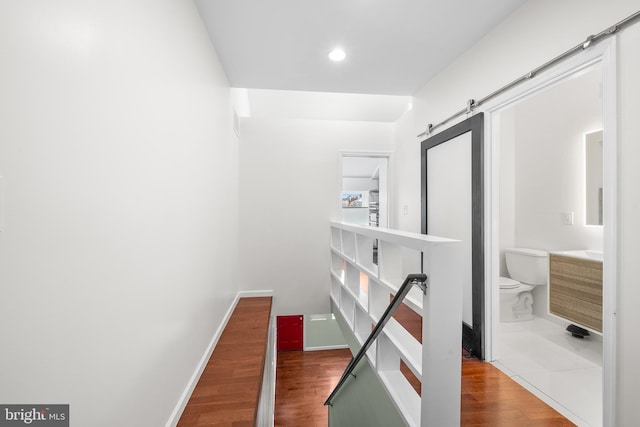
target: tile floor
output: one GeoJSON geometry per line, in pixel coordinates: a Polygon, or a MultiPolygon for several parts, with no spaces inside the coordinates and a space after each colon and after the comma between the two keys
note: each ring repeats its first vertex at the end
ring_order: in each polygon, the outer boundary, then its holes
{"type": "Polygon", "coordinates": [[[524,322],[500,323],[498,358],[493,364],[566,417],[580,427],[602,427],[602,342],[594,337],[583,339],[574,338],[561,326],[542,318],[536,317],[532,320],[524,322]]]}

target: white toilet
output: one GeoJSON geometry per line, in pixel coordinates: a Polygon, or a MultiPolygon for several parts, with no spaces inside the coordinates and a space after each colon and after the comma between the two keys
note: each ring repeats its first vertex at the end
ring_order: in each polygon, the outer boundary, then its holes
{"type": "Polygon", "coordinates": [[[531,291],[536,286],[547,284],[548,270],[548,253],[542,250],[523,248],[511,248],[505,250],[506,262],[506,267],[511,278],[500,277],[500,321],[507,322],[531,320],[533,316],[532,312],[533,298],[531,291]]]}

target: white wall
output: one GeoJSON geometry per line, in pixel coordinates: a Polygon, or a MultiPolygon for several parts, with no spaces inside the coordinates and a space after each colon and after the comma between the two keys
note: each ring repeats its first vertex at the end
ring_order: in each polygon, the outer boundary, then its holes
{"type": "Polygon", "coordinates": [[[236,293],[238,152],[232,137],[228,84],[193,3],[188,1],[158,0],[74,1],[4,0],[0,17],[0,176],[4,177],[4,229],[0,236],[0,403],[69,403],[72,426],[164,426],[236,293]]]}
{"type": "MultiPolygon", "coordinates": [[[[414,98],[414,110],[398,121],[394,133],[397,146],[395,162],[410,170],[396,170],[397,211],[405,204],[409,206],[409,215],[399,215],[397,225],[402,229],[420,231],[420,215],[411,208],[415,205],[419,211],[420,180],[419,140],[414,136],[425,130],[427,123],[436,123],[462,108],[470,98],[481,98],[582,41],[590,34],[596,33],[639,10],[637,0],[610,2],[571,0],[560,2],[549,0],[531,0],[419,91],[414,98]]],[[[619,248],[618,317],[618,426],[628,427],[640,424],[640,415],[633,406],[640,400],[640,390],[635,386],[640,380],[640,368],[632,359],[640,348],[634,328],[640,322],[640,312],[635,306],[640,299],[640,289],[637,285],[640,269],[637,259],[640,252],[640,227],[637,220],[640,216],[640,197],[636,184],[640,179],[640,169],[636,166],[640,155],[640,131],[637,126],[637,118],[640,113],[640,101],[635,94],[640,93],[640,59],[637,54],[640,43],[640,24],[618,34],[618,61],[619,89],[618,94],[620,177],[618,214],[621,221],[617,236],[619,248]]]]}
{"type": "Polygon", "coordinates": [[[400,160],[392,172],[394,178],[391,187],[392,200],[390,204],[390,216],[391,220],[390,227],[408,231],[421,232],[421,164],[420,141],[415,136],[423,131],[415,132],[416,115],[414,108],[408,112],[395,123],[393,131],[393,139],[396,145],[393,158],[400,160]]]}
{"type": "Polygon", "coordinates": [[[590,72],[567,80],[532,97],[514,107],[515,133],[514,175],[499,178],[515,181],[515,219],[514,224],[515,246],[555,250],[587,249],[602,250],[603,227],[585,226],[585,133],[602,128],[602,99],[600,95],[602,70],[599,65],[590,72]],[[562,212],[572,212],[574,217],[573,225],[564,224],[562,212]]]}
{"type": "Polygon", "coordinates": [[[329,264],[329,220],[339,218],[341,172],[338,160],[338,151],[390,151],[392,144],[392,123],[321,120],[244,118],[241,122],[240,165],[240,270],[241,290],[274,289],[272,312],[277,315],[294,314],[317,314],[329,312],[329,276],[327,268],[329,264]]]}

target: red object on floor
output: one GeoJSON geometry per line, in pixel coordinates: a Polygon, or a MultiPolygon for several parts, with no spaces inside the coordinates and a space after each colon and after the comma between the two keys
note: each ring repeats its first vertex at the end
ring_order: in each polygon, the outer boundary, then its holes
{"type": "Polygon", "coordinates": [[[293,315],[291,316],[277,316],[277,351],[299,351],[303,350],[303,315],[293,315]]]}

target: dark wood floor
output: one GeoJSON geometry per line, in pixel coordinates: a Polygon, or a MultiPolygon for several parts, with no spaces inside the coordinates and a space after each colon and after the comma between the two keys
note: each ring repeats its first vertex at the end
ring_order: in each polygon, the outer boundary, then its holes
{"type": "Polygon", "coordinates": [[[255,426],[256,411],[263,370],[269,320],[271,309],[271,297],[241,298],[221,336],[211,357],[178,423],[179,427],[206,426],[255,426]]]}

